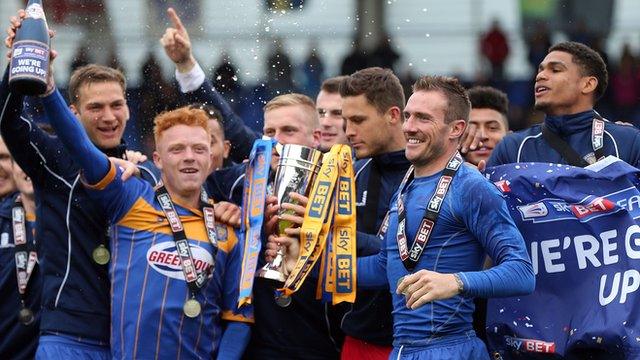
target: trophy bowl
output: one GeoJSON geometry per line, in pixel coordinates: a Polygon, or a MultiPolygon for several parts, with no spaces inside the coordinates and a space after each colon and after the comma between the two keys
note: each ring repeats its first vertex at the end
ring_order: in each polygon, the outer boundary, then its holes
{"type": "MultiPolygon", "coordinates": [[[[289,195],[292,191],[307,196],[311,188],[314,179],[320,168],[322,153],[318,150],[306,146],[290,144],[285,144],[282,149],[279,160],[274,181],[274,194],[276,197],[279,205],[285,203],[298,204],[289,195]]],[[[280,286],[285,282],[286,278],[284,270],[284,254],[283,249],[279,249],[277,255],[272,261],[268,263],[258,272],[257,277],[274,281],[274,286],[280,286]]],[[[284,230],[293,226],[290,221],[280,220],[277,225],[277,229],[278,235],[285,235],[284,230]]],[[[277,215],[281,215],[292,212],[280,209],[277,215]]]]}

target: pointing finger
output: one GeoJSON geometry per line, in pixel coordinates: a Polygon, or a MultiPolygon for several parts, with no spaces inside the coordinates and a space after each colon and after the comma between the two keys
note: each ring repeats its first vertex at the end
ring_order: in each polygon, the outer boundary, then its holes
{"type": "Polygon", "coordinates": [[[171,21],[174,26],[178,31],[183,31],[184,27],[180,19],[174,9],[170,7],[167,11],[169,17],[171,21]]]}

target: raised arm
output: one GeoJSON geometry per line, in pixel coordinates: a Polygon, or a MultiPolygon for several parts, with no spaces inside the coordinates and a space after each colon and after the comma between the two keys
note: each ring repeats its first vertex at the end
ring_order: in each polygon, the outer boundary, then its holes
{"type": "MultiPolygon", "coordinates": [[[[59,156],[61,146],[58,140],[48,135],[23,114],[23,102],[26,98],[19,94],[11,92],[8,85],[9,67],[7,66],[0,84],[0,131],[7,146],[14,159],[31,179],[37,184],[46,186],[53,184],[58,185],[53,179],[58,179],[68,186],[71,186],[65,179],[66,175],[59,170],[62,168],[67,168],[66,164],[59,167],[61,161],[64,162],[64,157],[59,156]]],[[[4,43],[7,48],[11,48],[15,34],[26,14],[23,10],[19,10],[17,16],[11,17],[10,23],[4,43]]],[[[52,51],[52,57],[55,57],[55,51],[52,51]]],[[[54,35],[50,31],[50,36],[54,35]]]]}
{"type": "Polygon", "coordinates": [[[225,137],[231,142],[232,148],[230,155],[233,161],[240,163],[249,156],[254,141],[262,136],[245,125],[242,119],[236,114],[223,96],[217,92],[211,83],[207,80],[204,72],[193,56],[189,34],[173,8],[169,8],[167,12],[173,26],[168,28],[160,41],[167,55],[174,63],[176,67],[176,78],[180,85],[181,92],[185,94],[189,102],[204,103],[211,105],[218,109],[222,113],[225,137]]]}

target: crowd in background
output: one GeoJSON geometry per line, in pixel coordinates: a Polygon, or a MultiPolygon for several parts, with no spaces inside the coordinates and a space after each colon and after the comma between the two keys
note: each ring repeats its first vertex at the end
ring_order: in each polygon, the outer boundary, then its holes
{"type": "MultiPolygon", "coordinates": [[[[312,45],[305,60],[298,64],[294,63],[287,54],[282,39],[275,39],[272,52],[267,58],[266,82],[255,85],[244,83],[239,79],[239,71],[230,55],[222,54],[216,66],[205,70],[215,87],[228,101],[238,115],[243,118],[248,126],[257,131],[262,131],[262,108],[267,101],[281,93],[298,92],[314,97],[319,90],[322,79],[335,75],[347,75],[364,68],[374,66],[392,69],[399,76],[407,97],[416,78],[412,72],[399,72],[399,61],[402,55],[395,50],[393,40],[386,34],[372,51],[366,51],[355,38],[352,43],[352,50],[345,56],[340,67],[340,74],[328,74],[321,54],[312,45]]],[[[510,46],[507,34],[495,20],[487,31],[480,35],[478,47],[481,55],[488,65],[487,71],[481,72],[473,79],[460,78],[467,87],[486,85],[495,87],[505,92],[510,99],[509,120],[511,130],[519,130],[541,121],[541,116],[533,111],[533,83],[538,64],[542,61],[552,43],[550,30],[542,23],[538,24],[533,35],[525,40],[528,47],[527,58],[531,68],[531,80],[510,80],[503,71],[510,54],[510,46]]],[[[589,33],[579,25],[576,30],[566,35],[570,40],[584,43],[599,52],[607,65],[611,81],[605,94],[598,104],[597,110],[606,118],[640,126],[640,54],[634,53],[630,44],[624,43],[620,58],[612,60],[603,49],[606,40],[589,33]]],[[[153,116],[161,111],[175,108],[178,101],[178,89],[174,79],[165,77],[159,60],[154,53],[149,53],[139,70],[142,80],[137,88],[129,88],[128,99],[131,104],[133,122],[126,136],[129,141],[141,145],[148,153],[153,149],[151,129],[153,116]]],[[[71,71],[85,64],[94,62],[86,48],[81,45],[76,53],[71,64],[71,71]]],[[[108,66],[122,69],[116,53],[108,55],[108,66]]],[[[67,84],[60,84],[63,89],[67,84]]]]}

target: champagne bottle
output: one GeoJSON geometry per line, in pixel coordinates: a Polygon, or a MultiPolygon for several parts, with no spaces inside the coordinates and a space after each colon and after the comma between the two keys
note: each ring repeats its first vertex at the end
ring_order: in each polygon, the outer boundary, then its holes
{"type": "Polygon", "coordinates": [[[24,95],[39,95],[45,93],[47,86],[47,80],[49,68],[49,59],[50,53],[48,28],[45,17],[41,0],[29,0],[26,10],[26,16],[16,34],[11,51],[12,52],[9,77],[9,86],[11,91],[24,95]]]}

